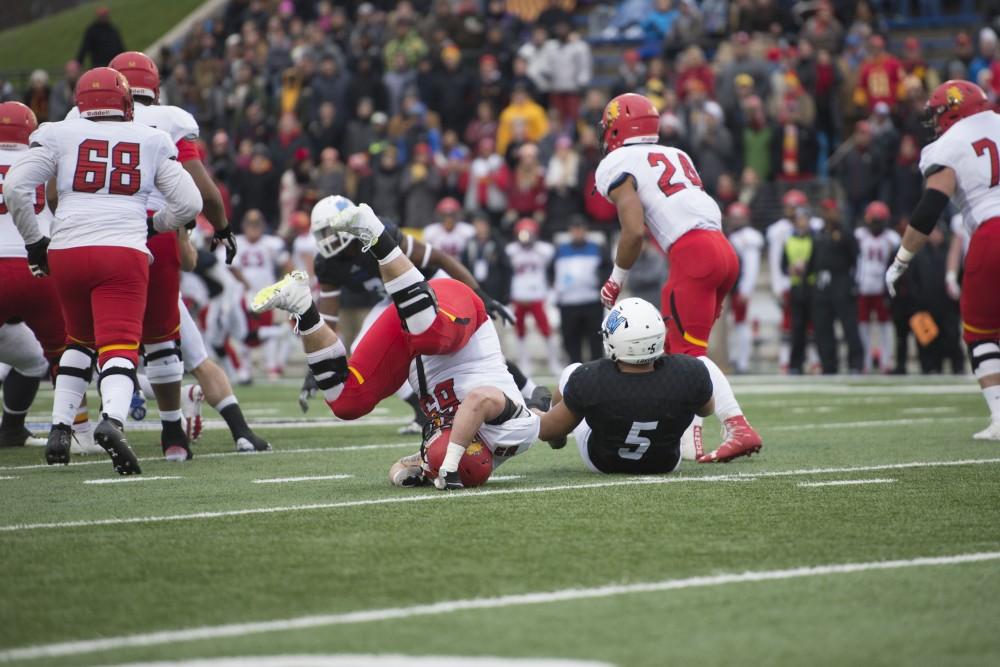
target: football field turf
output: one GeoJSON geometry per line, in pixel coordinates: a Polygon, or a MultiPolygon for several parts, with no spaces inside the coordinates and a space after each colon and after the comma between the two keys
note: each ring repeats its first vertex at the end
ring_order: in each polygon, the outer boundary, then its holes
{"type": "MultiPolygon", "coordinates": [[[[365,424],[336,423],[320,401],[301,419],[293,386],[254,386],[240,392],[242,405],[277,451],[237,456],[224,430],[207,429],[188,464],[161,462],[156,432],[130,425],[130,438],[144,462],[142,478],[117,478],[107,458],[76,457],[69,467],[47,467],[38,448],[0,451],[0,662],[28,665],[89,665],[198,658],[251,656],[305,654],[380,654],[556,658],[618,665],[839,664],[997,665],[1000,653],[1000,443],[973,442],[970,434],[986,426],[986,408],[971,379],[815,381],[741,377],[735,392],[766,443],[762,455],[725,465],[684,464],[677,475],[646,479],[592,475],[581,464],[573,442],[558,452],[541,443],[503,466],[485,488],[454,493],[391,488],[386,475],[392,460],[416,450],[418,437],[396,435],[409,409],[393,398],[365,424]]],[[[41,400],[28,421],[44,421],[48,400],[41,400]]],[[[708,419],[707,443],[717,444],[716,422],[708,419]]],[[[154,409],[142,426],[157,423],[154,409]]]]}

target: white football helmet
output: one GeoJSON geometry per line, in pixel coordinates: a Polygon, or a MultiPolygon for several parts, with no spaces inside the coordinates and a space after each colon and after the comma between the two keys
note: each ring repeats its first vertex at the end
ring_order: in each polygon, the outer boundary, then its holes
{"type": "Polygon", "coordinates": [[[618,302],[604,320],[601,331],[606,355],[612,360],[633,364],[650,363],[663,355],[666,330],[662,317],[657,308],[647,301],[637,298],[630,298],[618,302]]]}
{"type": "Polygon", "coordinates": [[[345,232],[338,232],[331,228],[332,223],[342,211],[356,205],[344,196],[334,195],[323,198],[314,205],[311,214],[311,232],[317,241],[319,253],[324,257],[332,257],[340,253],[356,238],[345,232]]]}

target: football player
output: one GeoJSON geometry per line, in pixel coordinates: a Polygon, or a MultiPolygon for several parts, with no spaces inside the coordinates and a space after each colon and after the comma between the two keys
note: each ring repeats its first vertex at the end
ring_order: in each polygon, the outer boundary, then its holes
{"type": "Polygon", "coordinates": [[[146,244],[149,227],[158,232],[173,231],[193,219],[202,207],[202,199],[192,177],[177,163],[177,147],[165,132],[132,122],[134,105],[126,77],[111,68],[95,68],[82,75],[75,91],[80,118],[44,124],[31,135],[28,152],[7,173],[4,198],[25,244],[30,271],[37,276],[51,275],[58,291],[69,343],[60,360],[53,406],[52,427],[45,453],[48,464],[69,463],[71,426],[95,355],[97,359],[104,414],[94,433],[95,440],[110,454],[115,471],[124,475],[142,472],[124,434],[124,424],[136,385],[136,372],[149,277],[150,253],[146,244]],[[39,186],[55,178],[60,208],[52,221],[51,239],[40,231],[35,212],[39,186]],[[146,204],[154,189],[163,195],[167,204],[149,217],[146,204]]]}
{"type": "Polygon", "coordinates": [[[922,149],[919,167],[925,178],[925,190],[913,212],[894,260],[884,276],[890,295],[895,295],[895,283],[906,270],[912,258],[922,247],[950,200],[959,208],[970,240],[966,258],[960,304],[964,339],[968,347],[972,367],[990,411],[991,425],[972,436],[977,439],[1000,441],[1000,281],[1000,149],[997,144],[1000,133],[1000,119],[981,87],[967,81],[953,80],[941,84],[931,93],[926,106],[927,119],[937,138],[922,149]]]}
{"type": "Polygon", "coordinates": [[[513,274],[510,290],[515,319],[515,328],[520,354],[519,363],[524,372],[531,375],[533,367],[526,339],[527,330],[526,326],[528,315],[532,317],[539,332],[546,342],[547,355],[551,372],[557,376],[562,369],[560,362],[561,352],[558,338],[554,334],[545,310],[546,299],[551,291],[550,279],[551,267],[556,251],[553,245],[539,238],[540,227],[534,219],[526,217],[519,220],[514,226],[515,239],[506,245],[505,251],[509,259],[513,274]]]}
{"type": "Polygon", "coordinates": [[[694,357],[684,354],[663,354],[667,328],[656,306],[637,298],[628,298],[617,303],[605,319],[601,329],[607,358],[569,366],[561,374],[558,391],[548,412],[541,413],[540,439],[551,442],[556,449],[562,447],[568,434],[573,433],[581,457],[590,471],[604,473],[652,474],[673,472],[679,466],[681,458],[680,444],[682,436],[696,416],[708,416],[714,412],[713,389],[708,368],[694,357]]]}
{"type": "MultiPolygon", "coordinates": [[[[357,239],[357,250],[371,257],[394,307],[383,310],[349,358],[343,342],[323,320],[311,296],[307,275],[296,271],[256,295],[251,306],[257,312],[280,308],[294,315],[310,369],[332,412],[342,419],[353,420],[368,414],[381,400],[393,394],[406,379],[419,395],[424,412],[446,428],[448,440],[433,483],[440,489],[463,488],[458,469],[469,445],[481,438],[491,453],[494,466],[530,448],[538,433],[539,418],[529,410],[504,361],[498,337],[484,303],[469,286],[450,278],[427,280],[397,243],[398,236],[387,229],[366,204],[355,206],[340,196],[332,210],[327,205],[312,214],[314,222],[323,211],[331,215],[323,226],[333,235],[347,234],[357,239]]],[[[399,485],[412,485],[408,479],[399,479],[399,485]]]]}
{"type": "Polygon", "coordinates": [[[0,320],[0,375],[6,374],[2,381],[3,413],[0,422],[0,447],[21,447],[27,444],[44,445],[46,441],[36,438],[25,426],[25,419],[36,395],[41,380],[48,375],[50,366],[38,341],[30,328],[22,322],[16,323],[0,320]]]}
{"type": "MultiPolygon", "coordinates": [[[[706,356],[711,328],[721,313],[723,302],[737,281],[740,260],[722,232],[720,207],[703,189],[702,182],[689,156],[682,150],[658,144],[659,113],[650,99],[631,93],[618,96],[606,105],[601,120],[602,146],[605,154],[596,171],[595,188],[616,206],[622,231],[611,276],[602,288],[602,301],[607,308],[613,307],[641,250],[647,230],[668,257],[671,272],[662,290],[661,309],[667,325],[667,353],[686,353],[699,358],[709,368],[715,393],[715,414],[723,424],[724,440],[714,452],[697,455],[699,462],[726,462],[761,450],[761,437],[748,423],[723,372],[706,356]]],[[[696,455],[701,451],[701,417],[694,419],[691,432],[696,455]]]]}
{"type": "MultiPolygon", "coordinates": [[[[360,242],[352,235],[334,230],[330,225],[346,200],[338,196],[330,196],[318,201],[311,213],[311,230],[316,239],[318,253],[313,264],[319,289],[319,308],[322,318],[336,332],[339,319],[340,299],[343,289],[379,294],[383,297],[367,314],[351,347],[353,351],[373,324],[392,303],[380,277],[378,264],[371,254],[362,251],[360,242]]],[[[513,318],[507,309],[484,292],[469,271],[455,258],[402,232],[393,224],[385,223],[386,232],[401,249],[404,255],[429,279],[440,271],[472,288],[483,301],[491,317],[511,322],[513,318]]],[[[414,411],[414,423],[402,428],[400,433],[420,433],[423,418],[418,399],[408,384],[404,382],[398,393],[399,397],[410,404],[414,411]]],[[[314,383],[308,376],[300,396],[300,406],[305,412],[308,406],[307,399],[315,393],[314,383]]]]}
{"type": "Polygon", "coordinates": [[[757,282],[764,239],[763,235],[750,224],[750,208],[741,202],[734,202],[727,208],[728,238],[738,255],[740,264],[740,276],[734,290],[730,296],[734,322],[733,335],[730,341],[730,360],[737,372],[742,373],[748,372],[752,347],[752,331],[747,319],[749,303],[757,282]]]}
{"type": "Polygon", "coordinates": [[[858,292],[858,312],[859,330],[864,351],[864,370],[871,373],[873,365],[873,349],[879,349],[879,370],[886,374],[893,368],[892,350],[895,333],[888,302],[884,278],[885,270],[900,242],[900,236],[889,227],[891,216],[888,206],[882,201],[872,201],[865,209],[863,219],[864,225],[855,228],[855,237],[858,243],[858,254],[856,266],[856,280],[858,292]],[[874,316],[875,323],[870,322],[874,316]]]}

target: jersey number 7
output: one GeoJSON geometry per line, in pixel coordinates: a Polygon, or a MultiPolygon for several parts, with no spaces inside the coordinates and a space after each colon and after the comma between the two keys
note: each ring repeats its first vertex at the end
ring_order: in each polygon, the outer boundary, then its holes
{"type": "Polygon", "coordinates": [[[972,146],[975,151],[977,156],[982,156],[984,152],[988,152],[990,160],[991,170],[990,188],[994,187],[1000,184],[1000,156],[998,156],[998,149],[997,144],[992,140],[987,138],[983,138],[973,142],[972,146]]]}
{"type": "MultiPolygon", "coordinates": [[[[671,183],[676,173],[676,167],[664,153],[651,153],[647,155],[649,165],[654,168],[660,164],[664,165],[664,170],[658,181],[658,185],[665,195],[669,197],[686,188],[688,184],[683,181],[671,183]]],[[[678,158],[685,177],[694,187],[703,188],[703,184],[697,172],[685,154],[678,152],[678,158]]]]}
{"type": "Polygon", "coordinates": [[[78,151],[77,164],[73,180],[73,191],[94,194],[106,187],[109,194],[120,195],[133,195],[141,188],[141,173],[139,169],[139,144],[131,142],[119,142],[110,149],[110,178],[108,177],[109,155],[109,141],[103,140],[87,139],[80,144],[78,151]]]}

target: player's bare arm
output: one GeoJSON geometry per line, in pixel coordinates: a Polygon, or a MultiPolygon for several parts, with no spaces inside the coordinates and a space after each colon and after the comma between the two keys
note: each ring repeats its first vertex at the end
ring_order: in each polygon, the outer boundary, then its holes
{"type": "Polygon", "coordinates": [[[908,267],[914,255],[922,249],[927,240],[928,236],[954,194],[957,186],[955,170],[944,166],[927,177],[924,192],[911,216],[910,223],[905,230],[900,248],[892,264],[886,272],[886,285],[891,296],[895,296],[895,284],[908,267]]]}
{"type": "Polygon", "coordinates": [[[645,215],[643,206],[635,187],[634,179],[630,176],[623,180],[621,184],[609,192],[608,196],[616,206],[621,229],[621,234],[617,249],[614,266],[610,277],[602,289],[601,300],[608,309],[614,305],[632,267],[640,254],[645,234],[645,215]]]}
{"type": "MultiPolygon", "coordinates": [[[[541,420],[539,439],[547,442],[556,441],[569,435],[581,421],[583,417],[573,413],[560,399],[559,403],[554,402],[549,412],[534,411],[540,416],[541,420]]],[[[557,400],[554,395],[553,400],[557,400]]]]}
{"type": "Polygon", "coordinates": [[[202,211],[215,230],[211,244],[212,251],[221,243],[226,249],[226,264],[232,264],[237,251],[235,239],[230,225],[226,217],[225,210],[221,194],[200,160],[196,159],[184,161],[183,167],[191,177],[201,195],[203,202],[202,211]]]}

